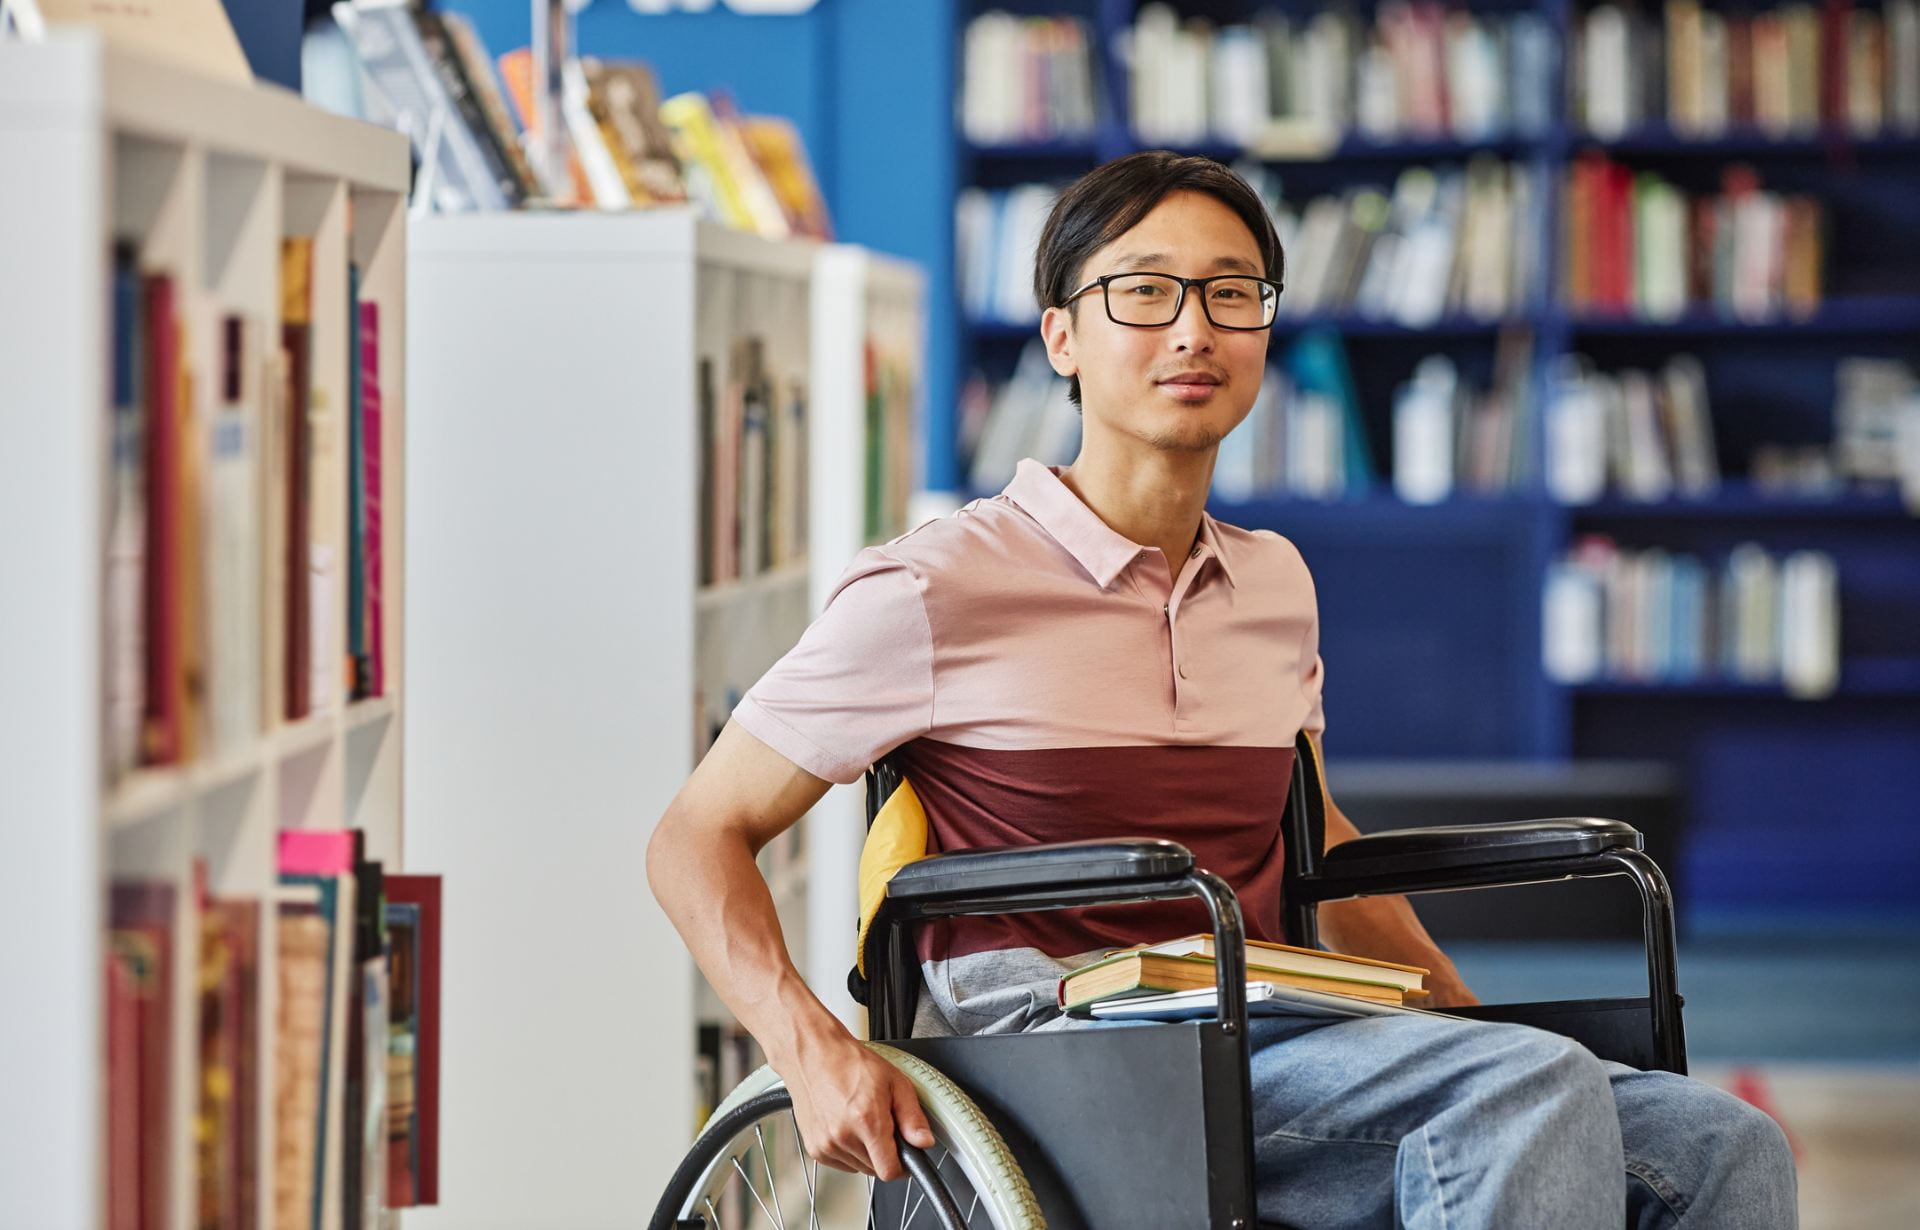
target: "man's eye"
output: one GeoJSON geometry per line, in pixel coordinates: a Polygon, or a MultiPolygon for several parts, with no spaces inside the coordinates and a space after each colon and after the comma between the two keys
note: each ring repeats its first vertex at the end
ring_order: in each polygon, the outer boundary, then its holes
{"type": "Polygon", "coordinates": [[[1214,295],[1218,299],[1230,299],[1245,298],[1246,294],[1244,290],[1238,287],[1228,286],[1223,286],[1215,289],[1214,295]]]}
{"type": "Polygon", "coordinates": [[[1152,297],[1163,293],[1165,288],[1152,284],[1141,284],[1130,288],[1128,293],[1136,297],[1152,297]]]}

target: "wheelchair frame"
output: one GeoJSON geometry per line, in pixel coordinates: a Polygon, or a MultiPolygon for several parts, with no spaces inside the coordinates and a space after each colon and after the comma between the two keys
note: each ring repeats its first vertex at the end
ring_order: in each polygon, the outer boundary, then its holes
{"type": "MultiPolygon", "coordinates": [[[[1177,844],[1155,838],[957,851],[929,856],[896,872],[868,936],[863,966],[875,976],[848,975],[854,997],[869,1008],[869,1037],[920,1055],[967,1089],[1019,1156],[1052,1227],[1125,1230],[1202,1222],[1226,1230],[1254,1230],[1256,1217],[1242,915],[1234,891],[1177,844]],[[1127,1029],[951,1038],[909,1038],[920,984],[912,927],[930,919],[1184,898],[1200,896],[1219,936],[1218,1019],[1127,1029]],[[1142,1123],[1154,1124],[1155,1167],[1141,1166],[1137,1156],[1142,1123]],[[1089,1095],[1098,1090],[1098,1113],[1089,1113],[1089,1095]]],[[[1601,1056],[1647,1069],[1685,1073],[1685,1043],[1676,983],[1672,894],[1663,873],[1641,849],[1640,833],[1619,822],[1579,818],[1367,834],[1324,853],[1325,799],[1314,749],[1300,736],[1285,811],[1284,915],[1290,943],[1318,946],[1317,906],[1328,900],[1624,875],[1640,895],[1649,983],[1648,996],[1457,1008],[1458,1015],[1528,1024],[1570,1036],[1601,1056]]],[[[866,775],[868,825],[904,775],[889,758],[866,775]]]]}

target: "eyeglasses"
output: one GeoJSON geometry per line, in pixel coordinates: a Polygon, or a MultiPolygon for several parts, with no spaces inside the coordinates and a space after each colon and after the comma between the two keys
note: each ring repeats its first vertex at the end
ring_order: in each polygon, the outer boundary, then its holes
{"type": "Polygon", "coordinates": [[[1097,287],[1101,288],[1108,316],[1114,323],[1135,327],[1163,327],[1177,320],[1188,288],[1200,288],[1203,313],[1214,327],[1231,330],[1262,330],[1273,325],[1282,284],[1263,278],[1241,275],[1221,275],[1193,280],[1163,273],[1124,273],[1104,275],[1071,293],[1064,302],[1069,303],[1097,287]]]}

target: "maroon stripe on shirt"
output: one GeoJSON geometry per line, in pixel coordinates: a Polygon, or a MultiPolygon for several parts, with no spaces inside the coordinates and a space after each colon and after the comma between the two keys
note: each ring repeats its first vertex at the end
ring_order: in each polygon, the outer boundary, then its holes
{"type": "MultiPolygon", "coordinates": [[[[1238,893],[1248,938],[1284,943],[1280,909],[1284,851],[1279,825],[1292,769],[1293,748],[1171,745],[1007,750],[974,748],[922,738],[900,746],[893,755],[914,787],[928,816],[930,853],[973,848],[1126,837],[1159,837],[1179,842],[1193,852],[1198,867],[1220,875],[1238,893]]],[[[918,953],[923,962],[1012,947],[1030,947],[1057,958],[1213,930],[1204,903],[1189,899],[935,921],[919,928],[918,953]]]]}

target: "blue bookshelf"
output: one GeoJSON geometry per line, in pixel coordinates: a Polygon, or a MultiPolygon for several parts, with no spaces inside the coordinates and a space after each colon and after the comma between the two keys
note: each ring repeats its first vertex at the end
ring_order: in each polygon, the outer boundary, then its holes
{"type": "MultiPolygon", "coordinates": [[[[1614,495],[1584,507],[1563,507],[1539,492],[1409,507],[1384,490],[1332,502],[1269,498],[1211,508],[1222,520],[1285,533],[1309,559],[1320,595],[1331,741],[1339,756],[1433,759],[1625,757],[1666,761],[1681,769],[1691,798],[1684,872],[1694,909],[1749,909],[1775,898],[1779,868],[1797,868],[1793,899],[1810,908],[1845,906],[1849,867],[1869,844],[1887,872],[1866,894],[1886,897],[1897,877],[1920,878],[1920,522],[1892,491],[1799,496],[1759,489],[1743,475],[1760,441],[1815,442],[1829,437],[1835,359],[1854,354],[1920,359],[1920,157],[1920,137],[1855,138],[1831,132],[1778,141],[1750,131],[1699,141],[1653,126],[1607,141],[1574,129],[1561,99],[1545,132],[1490,142],[1341,140],[1329,150],[1255,159],[1278,170],[1292,197],[1368,182],[1387,187],[1403,164],[1459,164],[1482,152],[1529,164],[1556,199],[1570,161],[1591,149],[1695,191],[1712,187],[1728,162],[1751,164],[1769,188],[1820,195],[1829,208],[1827,299],[1809,316],[1749,321],[1694,307],[1672,321],[1578,312],[1557,306],[1561,229],[1550,211],[1547,267],[1532,309],[1495,322],[1451,316],[1419,330],[1343,314],[1279,322],[1275,347],[1308,325],[1332,325],[1349,343],[1369,438],[1382,469],[1388,469],[1390,393],[1425,353],[1446,352],[1464,368],[1487,362],[1503,325],[1534,331],[1538,389],[1559,354],[1585,353],[1604,369],[1657,368],[1676,352],[1696,353],[1706,368],[1724,481],[1709,498],[1637,503],[1614,495]],[[1835,693],[1820,700],[1795,700],[1777,684],[1608,682],[1564,688],[1540,670],[1540,591],[1545,570],[1573,540],[1587,533],[1714,558],[1749,539],[1780,553],[1811,546],[1834,554],[1841,576],[1843,670],[1835,693]],[[1844,846],[1821,829],[1835,790],[1860,809],[1843,823],[1844,846]]],[[[1028,180],[1065,180],[1103,160],[1142,148],[1125,129],[1127,76],[1113,46],[1140,6],[1133,0],[1000,4],[974,0],[956,7],[957,27],[989,7],[1079,16],[1090,23],[1100,58],[1105,112],[1099,132],[1084,140],[984,149],[956,140],[957,183],[999,187],[1028,180]]],[[[1004,369],[1036,325],[965,321],[955,371],[1004,369]]],[[[1299,4],[1192,0],[1175,8],[1225,24],[1299,4]]],[[[1583,6],[1538,0],[1561,46],[1583,6]]],[[[929,453],[929,473],[957,479],[966,463],[947,442],[929,453]]],[[[1238,162],[1247,150],[1203,142],[1182,151],[1238,162]]],[[[1467,0],[1485,13],[1531,6],[1501,0],[1467,0]]]]}

